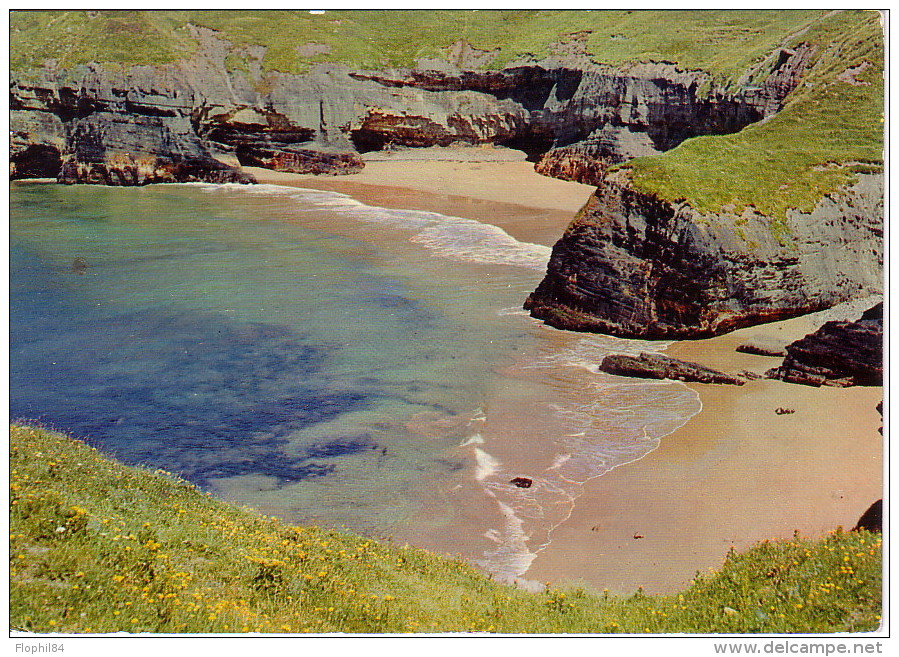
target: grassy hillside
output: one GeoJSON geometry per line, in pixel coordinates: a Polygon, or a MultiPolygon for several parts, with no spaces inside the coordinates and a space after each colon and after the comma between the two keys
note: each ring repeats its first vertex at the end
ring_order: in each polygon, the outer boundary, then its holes
{"type": "Polygon", "coordinates": [[[835,533],[820,541],[795,540],[766,542],[742,554],[729,554],[721,570],[698,576],[691,587],[678,595],[618,597],[572,589],[530,594],[492,581],[465,564],[413,548],[389,545],[341,532],[294,526],[213,500],[189,484],[167,473],[126,467],[63,435],[32,427],[10,426],[10,627],[38,632],[92,633],[103,632],[299,633],[304,632],[478,632],[523,633],[820,632],[873,630],[879,625],[881,601],[881,537],[867,532],[835,533]]]}
{"type": "Polygon", "coordinates": [[[313,62],[340,62],[355,67],[413,66],[419,57],[447,57],[449,47],[461,39],[482,50],[499,50],[490,67],[500,67],[518,57],[540,58],[549,54],[557,44],[579,39],[594,60],[614,64],[638,61],[674,61],[685,67],[706,69],[725,80],[739,75],[749,64],[766,56],[787,35],[805,27],[824,13],[812,10],[780,11],[506,11],[360,10],[330,11],[316,16],[305,11],[71,11],[11,12],[11,67],[16,70],[40,65],[49,58],[64,66],[90,62],[117,64],[167,64],[193,52],[197,44],[189,35],[188,24],[216,29],[236,46],[261,45],[266,48],[262,66],[267,70],[301,73],[313,62]],[[310,43],[326,46],[327,51],[302,56],[302,45],[310,43]]]}
{"type": "Polygon", "coordinates": [[[635,159],[626,165],[637,188],[672,201],[686,200],[700,211],[716,213],[731,204],[738,215],[748,204],[777,221],[773,228],[783,233],[788,230],[782,222],[789,207],[808,212],[823,195],[832,193],[853,180],[857,172],[883,171],[884,91],[884,61],[883,36],[877,12],[846,11],[815,24],[806,34],[793,39],[789,46],[803,41],[816,47],[815,63],[797,90],[792,93],[784,109],[767,122],[754,124],[733,135],[695,138],[660,156],[635,159]]]}

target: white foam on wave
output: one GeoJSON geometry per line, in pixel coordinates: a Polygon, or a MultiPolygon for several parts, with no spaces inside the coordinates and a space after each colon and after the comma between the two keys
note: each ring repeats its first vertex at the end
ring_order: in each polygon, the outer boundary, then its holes
{"type": "Polygon", "coordinates": [[[272,184],[260,184],[220,183],[197,182],[188,182],[183,184],[199,188],[208,193],[214,193],[220,191],[238,191],[246,194],[279,196],[290,196],[295,189],[291,187],[272,184]]]}
{"type": "Polygon", "coordinates": [[[551,254],[551,247],[517,240],[500,227],[476,220],[425,211],[393,209],[367,205],[345,194],[334,192],[267,184],[255,185],[200,183],[187,183],[198,186],[208,192],[237,190],[243,193],[285,197],[300,201],[297,210],[321,209],[349,213],[358,220],[389,225],[411,231],[410,241],[421,245],[439,256],[490,265],[509,265],[544,271],[551,254]]]}
{"type": "Polygon", "coordinates": [[[422,244],[440,255],[485,264],[503,264],[514,265],[544,271],[551,254],[551,247],[518,241],[499,227],[471,220],[448,216],[445,220],[425,228],[410,240],[422,244]]]}
{"type": "Polygon", "coordinates": [[[460,445],[460,447],[463,447],[474,444],[483,444],[484,440],[481,435],[476,433],[464,440],[460,445]]]}
{"type": "Polygon", "coordinates": [[[552,464],[546,470],[554,470],[559,468],[569,461],[572,455],[569,453],[564,454],[560,454],[555,457],[552,464]]]}
{"type": "Polygon", "coordinates": [[[479,448],[475,447],[474,451],[476,462],[476,468],[475,477],[477,481],[482,481],[493,474],[498,470],[500,463],[496,458],[479,448]]]}
{"type": "Polygon", "coordinates": [[[530,316],[530,313],[521,307],[513,307],[511,308],[504,308],[497,311],[497,316],[530,316]]]}
{"type": "Polygon", "coordinates": [[[599,365],[604,357],[611,354],[622,354],[636,356],[643,352],[658,352],[663,351],[672,343],[668,341],[657,341],[635,340],[602,335],[595,335],[577,340],[571,347],[554,350],[544,354],[527,365],[523,365],[522,369],[544,369],[549,367],[564,366],[584,369],[597,374],[599,365]]]}
{"type": "Polygon", "coordinates": [[[485,552],[481,565],[501,579],[527,585],[522,578],[537,555],[550,545],[553,532],[569,518],[586,482],[624,464],[638,461],[657,448],[662,438],[679,428],[702,409],[698,395],[681,382],[631,380],[604,374],[597,367],[603,357],[612,353],[637,354],[644,351],[660,352],[672,343],[622,339],[597,335],[569,341],[561,348],[556,341],[547,341],[547,350],[526,364],[517,366],[522,370],[544,370],[547,376],[540,378],[553,384],[562,393],[559,402],[548,401],[544,409],[558,420],[560,431],[549,438],[557,450],[551,462],[540,471],[528,474],[536,484],[525,491],[511,488],[494,478],[484,484],[500,506],[506,519],[503,527],[492,531],[491,536],[502,542],[485,552]]]}
{"type": "Polygon", "coordinates": [[[510,505],[498,501],[497,503],[504,520],[504,525],[501,531],[493,529],[487,531],[484,535],[497,544],[496,548],[485,552],[484,559],[475,562],[493,574],[496,580],[505,583],[514,583],[531,590],[538,590],[543,587],[538,583],[527,580],[521,577],[530,567],[537,554],[529,549],[528,544],[530,537],[524,530],[524,522],[510,505]]]}

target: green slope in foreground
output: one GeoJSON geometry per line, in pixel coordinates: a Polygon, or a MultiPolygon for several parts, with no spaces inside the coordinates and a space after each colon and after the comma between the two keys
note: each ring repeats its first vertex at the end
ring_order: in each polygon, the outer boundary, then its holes
{"type": "Polygon", "coordinates": [[[719,571],[698,575],[690,588],[676,595],[619,597],[567,587],[533,595],[492,581],[466,564],[414,548],[386,544],[342,532],[295,526],[217,501],[169,473],[124,466],[63,435],[33,427],[10,426],[10,628],[45,633],[159,632],[163,633],[446,632],[547,633],[799,632],[872,631],[880,625],[881,591],[881,536],[864,532],[836,532],[816,542],[803,539],[765,542],[743,553],[728,555],[719,571]]]}

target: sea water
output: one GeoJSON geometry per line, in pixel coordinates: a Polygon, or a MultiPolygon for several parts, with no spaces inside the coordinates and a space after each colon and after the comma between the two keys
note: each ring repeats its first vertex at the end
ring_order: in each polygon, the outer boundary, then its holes
{"type": "Polygon", "coordinates": [[[661,350],[666,345],[557,331],[529,318],[520,305],[542,276],[551,252],[548,246],[519,242],[488,221],[367,206],[343,194],[285,187],[192,184],[121,188],[31,183],[11,185],[10,264],[10,409],[12,418],[34,420],[77,436],[124,461],[173,471],[218,496],[297,523],[316,523],[458,553],[502,579],[522,581],[534,556],[551,544],[552,530],[567,518],[587,480],[644,456],[700,409],[698,397],[681,383],[645,383],[599,373],[596,365],[607,353],[661,350]],[[509,483],[516,476],[533,481],[526,489],[509,483]]]}

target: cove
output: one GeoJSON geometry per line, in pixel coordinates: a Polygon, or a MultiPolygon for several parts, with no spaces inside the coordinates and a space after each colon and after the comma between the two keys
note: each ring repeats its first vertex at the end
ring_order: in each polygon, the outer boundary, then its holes
{"type": "Polygon", "coordinates": [[[424,212],[371,208],[341,194],[265,186],[171,185],[124,189],[21,183],[11,189],[11,415],[65,430],[126,462],[172,471],[216,495],[291,520],[389,536],[465,556],[506,580],[524,575],[533,556],[550,543],[552,529],[567,517],[586,480],[642,456],[699,409],[696,395],[678,383],[636,383],[597,373],[594,365],[605,353],[665,348],[661,344],[570,334],[544,327],[518,309],[545,269],[549,248],[517,241],[488,223],[424,212]],[[526,490],[508,483],[520,474],[537,482],[526,490]]]}

